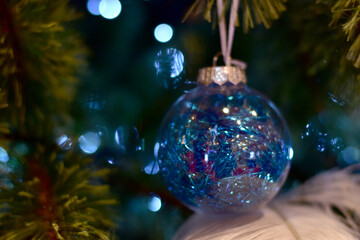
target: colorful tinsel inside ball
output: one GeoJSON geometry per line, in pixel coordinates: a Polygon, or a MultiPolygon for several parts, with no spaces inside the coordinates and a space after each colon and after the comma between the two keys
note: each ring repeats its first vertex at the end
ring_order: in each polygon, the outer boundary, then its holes
{"type": "Polygon", "coordinates": [[[204,213],[234,213],[250,211],[262,206],[274,197],[279,190],[287,176],[293,152],[291,145],[290,134],[287,125],[276,106],[266,97],[243,84],[238,85],[226,84],[222,86],[213,84],[209,86],[201,85],[180,97],[168,112],[161,126],[158,141],[159,148],[157,155],[161,172],[170,191],[181,201],[193,210],[204,213]]]}

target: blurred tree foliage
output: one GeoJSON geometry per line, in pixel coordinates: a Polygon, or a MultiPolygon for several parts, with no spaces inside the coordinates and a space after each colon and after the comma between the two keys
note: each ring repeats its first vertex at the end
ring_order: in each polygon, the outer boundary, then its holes
{"type": "Polygon", "coordinates": [[[110,229],[115,226],[110,217],[107,207],[117,202],[111,198],[108,186],[94,183],[92,179],[107,176],[105,171],[93,171],[88,168],[89,160],[73,152],[64,152],[55,142],[55,128],[72,122],[69,110],[76,92],[77,74],[85,65],[86,49],[76,33],[69,23],[80,16],[68,5],[68,1],[0,0],[0,112],[0,142],[2,147],[6,149],[9,155],[1,162],[0,207],[0,239],[90,239],[110,239],[110,229]]]}

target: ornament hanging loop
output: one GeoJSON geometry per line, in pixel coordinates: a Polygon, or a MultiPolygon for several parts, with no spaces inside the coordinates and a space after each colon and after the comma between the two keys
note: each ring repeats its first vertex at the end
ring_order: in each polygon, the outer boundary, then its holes
{"type": "MultiPolygon", "coordinates": [[[[215,54],[213,58],[213,65],[211,66],[216,67],[217,65],[217,63],[220,56],[223,56],[223,60],[226,64],[226,60],[222,53],[223,52],[219,52],[215,54]]],[[[231,57],[228,57],[230,61],[231,61],[231,57]]]]}
{"type": "Polygon", "coordinates": [[[224,13],[224,5],[223,0],[217,0],[217,8],[219,23],[219,29],[221,44],[221,52],[215,55],[213,61],[213,66],[216,66],[216,63],[219,56],[222,55],[226,66],[230,66],[233,65],[241,69],[241,70],[245,70],[247,66],[245,62],[235,59],[231,59],[231,52],[235,31],[235,24],[238,10],[239,6],[239,0],[232,0],[232,4],[231,9],[229,25],[228,29],[228,33],[227,35],[226,23],[224,13]]]}
{"type": "MultiPolygon", "coordinates": [[[[244,62],[240,60],[235,59],[231,59],[231,57],[228,57],[228,59],[231,65],[234,66],[235,66],[242,70],[246,70],[247,66],[248,65],[244,62]]],[[[224,60],[222,61],[226,62],[226,60],[222,53],[223,52],[218,52],[218,53],[214,55],[213,60],[213,65],[211,66],[216,67],[217,65],[217,63],[220,56],[223,56],[224,60]]]]}

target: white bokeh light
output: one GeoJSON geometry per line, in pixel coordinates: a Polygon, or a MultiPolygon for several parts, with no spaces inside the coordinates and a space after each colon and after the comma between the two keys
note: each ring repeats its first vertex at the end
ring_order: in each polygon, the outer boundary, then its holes
{"type": "Polygon", "coordinates": [[[93,15],[98,16],[96,15],[100,15],[99,7],[101,0],[88,0],[87,4],[87,8],[89,12],[93,15]]]}
{"type": "Polygon", "coordinates": [[[293,148],[290,147],[289,150],[289,159],[291,160],[292,159],[294,155],[294,151],[293,148]]]}
{"type": "Polygon", "coordinates": [[[102,17],[106,18],[107,19],[113,19],[117,17],[120,13],[122,9],[122,6],[120,1],[118,0],[101,0],[100,4],[99,5],[99,11],[102,17]]]}
{"type": "Polygon", "coordinates": [[[79,137],[79,144],[82,151],[86,153],[91,154],[97,151],[98,147],[99,147],[101,142],[100,137],[97,132],[88,132],[79,137]]]}
{"type": "Polygon", "coordinates": [[[156,196],[155,196],[151,198],[148,204],[148,209],[153,212],[155,212],[159,211],[162,205],[160,197],[156,196]]]}
{"type": "Polygon", "coordinates": [[[167,24],[160,24],[155,28],[154,33],[154,35],[157,41],[164,43],[170,41],[173,35],[173,30],[171,26],[167,24]]]}

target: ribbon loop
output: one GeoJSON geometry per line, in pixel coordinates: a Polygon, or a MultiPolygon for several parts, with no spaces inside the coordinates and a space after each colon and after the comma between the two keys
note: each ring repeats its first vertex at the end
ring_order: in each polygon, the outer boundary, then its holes
{"type": "MultiPolygon", "coordinates": [[[[224,61],[226,66],[234,65],[242,69],[246,69],[246,63],[235,59],[231,59],[231,51],[233,43],[234,36],[235,30],[235,26],[239,4],[239,0],[232,0],[230,18],[228,32],[227,36],[226,22],[224,12],[224,7],[223,0],[217,0],[217,9],[219,25],[219,29],[221,44],[221,54],[223,55],[224,61]]],[[[215,60],[215,65],[216,65],[217,60],[220,55],[216,54],[214,58],[213,65],[215,60]],[[216,62],[215,58],[216,56],[216,62]]]]}

